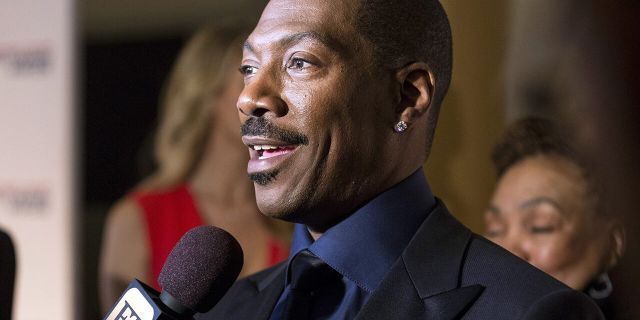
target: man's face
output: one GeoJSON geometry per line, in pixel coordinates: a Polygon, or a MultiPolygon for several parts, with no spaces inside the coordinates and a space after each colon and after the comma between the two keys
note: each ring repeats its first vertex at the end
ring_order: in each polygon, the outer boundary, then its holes
{"type": "Polygon", "coordinates": [[[301,0],[274,0],[269,3],[255,29],[248,39],[244,50],[241,70],[245,77],[245,87],[238,101],[244,143],[249,147],[250,157],[248,173],[254,181],[258,206],[264,214],[286,220],[304,223],[319,232],[338,222],[364,202],[379,192],[394,170],[395,145],[392,128],[396,116],[393,107],[391,73],[376,72],[371,59],[372,48],[354,29],[355,1],[301,0]]]}

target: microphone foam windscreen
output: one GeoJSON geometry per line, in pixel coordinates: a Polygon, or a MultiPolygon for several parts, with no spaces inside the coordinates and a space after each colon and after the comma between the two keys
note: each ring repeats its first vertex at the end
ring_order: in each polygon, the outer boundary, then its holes
{"type": "Polygon", "coordinates": [[[179,241],[168,256],[159,276],[158,281],[163,290],[167,292],[186,307],[201,313],[206,312],[214,306],[224,295],[235,281],[243,266],[243,254],[240,246],[236,239],[227,232],[219,228],[211,226],[199,226],[188,231],[179,241]]]}

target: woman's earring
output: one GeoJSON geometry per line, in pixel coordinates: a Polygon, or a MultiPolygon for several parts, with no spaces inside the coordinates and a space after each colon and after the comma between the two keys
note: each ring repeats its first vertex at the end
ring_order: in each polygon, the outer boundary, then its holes
{"type": "Polygon", "coordinates": [[[408,126],[408,124],[404,121],[400,121],[396,123],[394,127],[394,131],[397,133],[402,133],[407,130],[408,126]]]}

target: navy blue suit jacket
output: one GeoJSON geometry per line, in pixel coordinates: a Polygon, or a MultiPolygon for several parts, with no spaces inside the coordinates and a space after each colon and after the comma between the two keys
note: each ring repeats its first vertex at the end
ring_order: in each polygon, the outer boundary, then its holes
{"type": "MultiPolygon", "coordinates": [[[[396,262],[381,284],[357,315],[356,319],[603,319],[596,305],[582,293],[573,290],[489,241],[473,233],[452,217],[442,203],[438,202],[437,206],[420,227],[400,258],[396,262]]],[[[239,280],[209,313],[198,315],[197,319],[254,319],[267,320],[284,288],[286,264],[283,263],[244,279],[239,280]]]]}

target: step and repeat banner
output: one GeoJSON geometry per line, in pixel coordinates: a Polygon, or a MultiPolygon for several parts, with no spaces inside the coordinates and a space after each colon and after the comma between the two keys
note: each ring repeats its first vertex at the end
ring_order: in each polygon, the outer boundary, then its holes
{"type": "Polygon", "coordinates": [[[75,288],[77,269],[75,261],[74,194],[76,165],[74,149],[77,137],[74,131],[75,73],[74,5],[71,0],[0,0],[0,228],[10,233],[16,248],[17,272],[13,314],[13,319],[25,320],[60,319],[74,319],[76,313],[75,288]]]}

